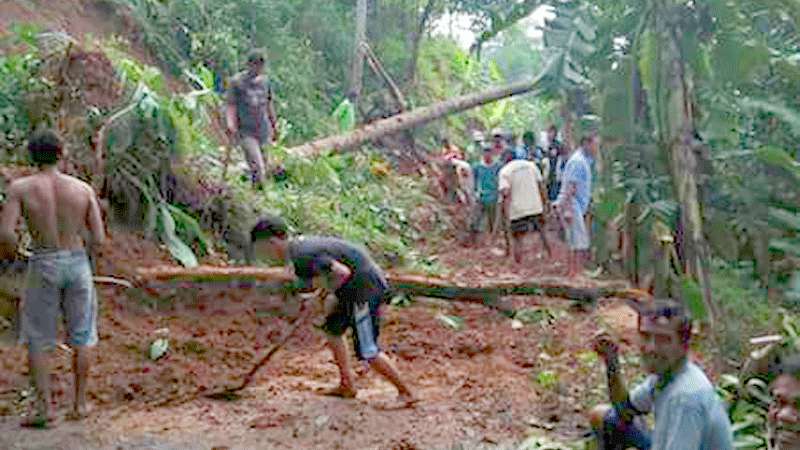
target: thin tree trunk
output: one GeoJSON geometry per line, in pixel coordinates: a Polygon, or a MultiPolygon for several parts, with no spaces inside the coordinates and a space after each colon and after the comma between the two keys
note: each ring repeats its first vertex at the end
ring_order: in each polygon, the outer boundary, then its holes
{"type": "MultiPolygon", "coordinates": [[[[477,107],[502,99],[530,92],[538,88],[542,75],[531,81],[524,81],[493,88],[483,92],[465,95],[450,99],[425,107],[419,108],[388,118],[374,122],[348,133],[327,137],[288,149],[289,152],[300,156],[311,157],[334,149],[343,150],[348,150],[387,135],[421,126],[440,118],[477,107]]],[[[547,72],[546,68],[543,73],[547,72]]]]}
{"type": "Polygon", "coordinates": [[[353,51],[352,63],[350,75],[350,86],[349,93],[351,97],[351,101],[356,105],[361,94],[363,83],[363,73],[364,55],[361,48],[361,45],[366,39],[367,1],[368,0],[357,0],[356,11],[356,16],[355,37],[353,51]]]}
{"type": "Polygon", "coordinates": [[[365,53],[368,63],[375,74],[382,78],[397,104],[399,113],[406,109],[407,105],[405,98],[397,85],[385,69],[370,47],[366,42],[362,42],[362,49],[365,53]]]}
{"type": "Polygon", "coordinates": [[[426,30],[433,10],[437,2],[436,0],[428,0],[418,23],[418,25],[412,36],[411,43],[411,54],[406,71],[406,85],[409,86],[413,85],[416,81],[416,77],[420,45],[426,30]]]}

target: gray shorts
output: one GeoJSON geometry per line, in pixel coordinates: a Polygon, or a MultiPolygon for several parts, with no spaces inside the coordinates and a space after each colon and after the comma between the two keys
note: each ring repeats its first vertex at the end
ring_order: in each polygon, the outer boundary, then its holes
{"type": "Polygon", "coordinates": [[[31,352],[35,353],[51,349],[55,346],[57,339],[57,325],[59,313],[64,313],[68,342],[72,346],[94,346],[97,342],[97,299],[88,258],[84,250],[54,250],[35,253],[30,259],[24,296],[22,301],[20,319],[20,343],[28,345],[31,352]]]}
{"type": "Polygon", "coordinates": [[[590,245],[590,241],[588,232],[585,221],[585,217],[579,213],[578,209],[574,208],[572,210],[572,219],[570,223],[565,224],[565,228],[566,240],[570,249],[574,251],[584,251],[589,249],[590,245]]]}

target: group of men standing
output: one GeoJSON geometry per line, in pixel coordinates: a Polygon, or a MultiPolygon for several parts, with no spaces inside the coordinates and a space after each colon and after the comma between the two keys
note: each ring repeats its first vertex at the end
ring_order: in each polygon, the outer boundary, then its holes
{"type": "Polygon", "coordinates": [[[591,196],[594,160],[598,149],[598,137],[594,132],[583,137],[578,148],[570,154],[558,138],[558,129],[553,125],[548,128],[545,146],[537,146],[535,134],[529,131],[523,134],[521,142],[517,143],[511,134],[498,130],[493,132],[491,142],[487,144],[480,135],[476,135],[474,146],[480,153],[480,159],[472,165],[466,162],[464,153],[445,139],[443,145],[441,159],[445,166],[445,180],[442,184],[449,199],[465,204],[471,209],[470,226],[470,243],[474,244],[481,240],[481,234],[487,230],[489,239],[500,229],[510,234],[511,239],[507,239],[507,253],[518,264],[523,264],[523,241],[526,234],[538,231],[548,256],[552,254],[545,230],[547,216],[557,217],[569,247],[568,276],[576,276],[581,272],[588,254],[590,238],[586,222],[591,196]],[[447,181],[448,170],[453,176],[447,181]]]}

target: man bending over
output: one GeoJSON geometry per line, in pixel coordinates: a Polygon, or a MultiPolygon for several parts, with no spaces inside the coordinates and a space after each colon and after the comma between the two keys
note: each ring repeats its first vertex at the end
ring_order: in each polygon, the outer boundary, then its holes
{"type": "Polygon", "coordinates": [[[28,146],[32,160],[40,168],[37,174],[15,180],[8,188],[8,197],[3,209],[0,227],[0,237],[5,255],[13,254],[17,240],[15,229],[20,216],[24,216],[33,243],[21,313],[20,339],[28,345],[30,372],[37,393],[33,414],[23,421],[22,426],[46,427],[54,421],[50,409],[50,373],[48,353],[55,347],[59,312],[65,314],[69,345],[73,348],[73,369],[75,377],[75,393],[73,410],[68,416],[73,419],[80,419],[86,416],[86,389],[89,366],[89,348],[97,343],[97,302],[92,277],[92,272],[85,246],[100,245],[106,238],[96,195],[89,185],[58,170],[57,163],[62,151],[62,142],[54,132],[45,129],[30,136],[28,146]]]}
{"type": "Polygon", "coordinates": [[[289,239],[286,223],[280,217],[268,216],[259,221],[250,232],[255,257],[285,261],[293,270],[303,288],[313,287],[334,291],[336,301],[328,302],[323,300],[326,319],[322,326],[340,372],[340,385],[330,394],[353,399],[357,393],[344,339],[344,334],[348,328],[353,328],[353,341],[357,359],[366,361],[398,389],[400,401],[409,407],[418,401],[392,363],[381,350],[378,344],[380,308],[388,289],[384,274],[364,249],[341,239],[329,237],[305,236],[289,239]]]}

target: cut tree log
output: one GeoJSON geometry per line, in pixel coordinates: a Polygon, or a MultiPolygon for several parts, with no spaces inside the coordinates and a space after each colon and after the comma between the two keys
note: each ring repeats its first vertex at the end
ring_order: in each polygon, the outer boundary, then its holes
{"type": "MultiPolygon", "coordinates": [[[[388,272],[387,279],[394,293],[404,293],[408,295],[448,299],[484,302],[506,296],[543,296],[567,299],[582,303],[592,303],[601,298],[615,297],[636,301],[646,298],[648,294],[620,283],[597,286],[582,286],[570,283],[562,279],[532,279],[516,281],[501,281],[471,285],[441,278],[418,275],[388,272]]],[[[291,289],[292,276],[283,268],[228,267],[202,266],[190,269],[174,266],[157,266],[137,269],[136,285],[148,289],[191,285],[195,284],[200,285],[232,287],[238,285],[252,286],[264,290],[276,292],[285,292],[291,289]]]]}
{"type": "Polygon", "coordinates": [[[528,93],[537,89],[549,71],[546,67],[539,76],[532,80],[527,80],[493,88],[482,92],[460,96],[374,122],[347,133],[326,137],[288,149],[288,152],[299,156],[312,157],[335,149],[340,150],[348,150],[377,139],[383,136],[396,133],[424,125],[432,121],[448,115],[464,111],[499,100],[517,95],[528,93]]]}

